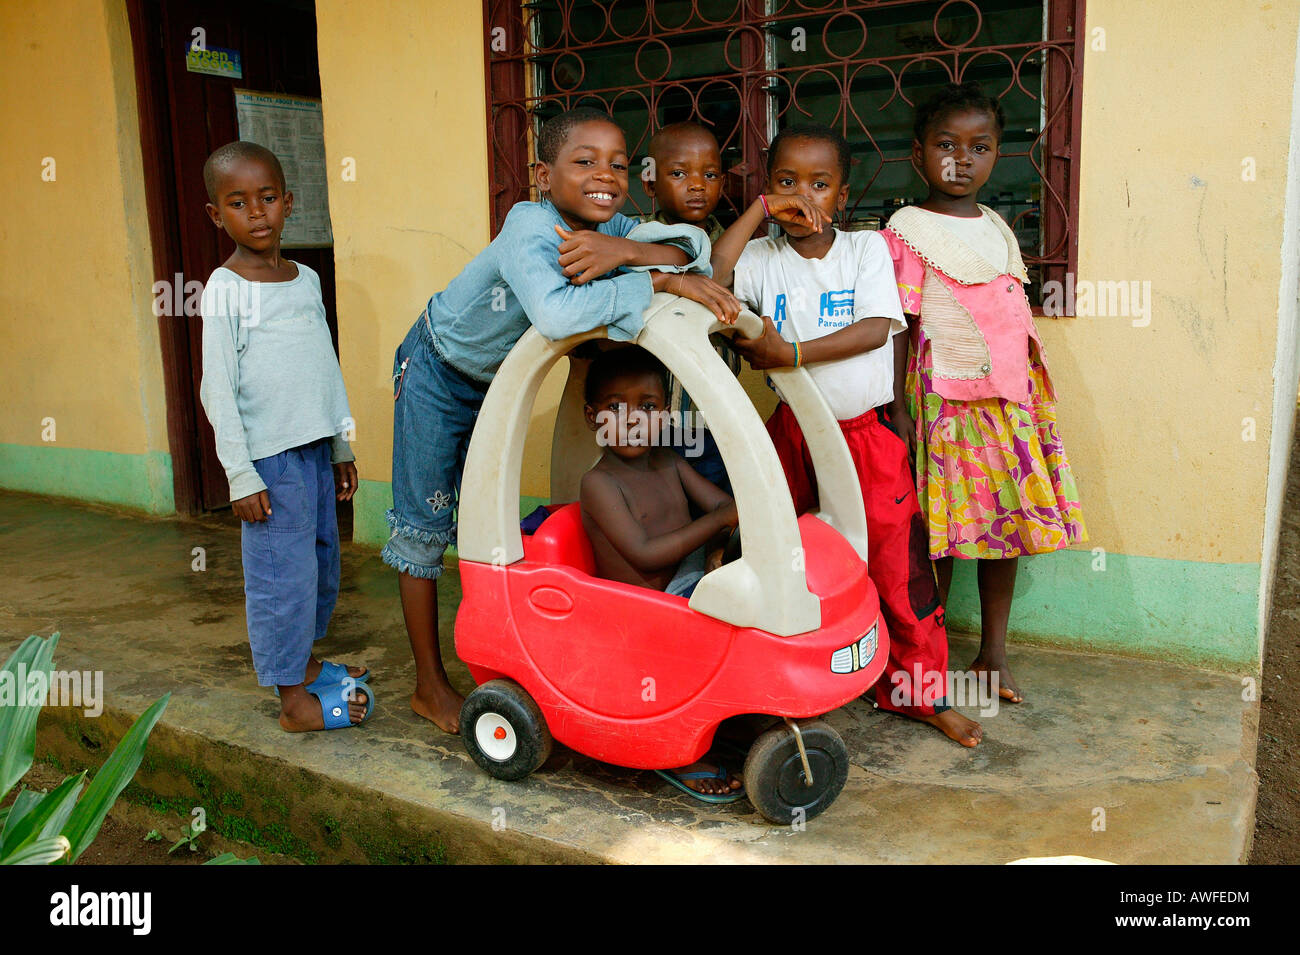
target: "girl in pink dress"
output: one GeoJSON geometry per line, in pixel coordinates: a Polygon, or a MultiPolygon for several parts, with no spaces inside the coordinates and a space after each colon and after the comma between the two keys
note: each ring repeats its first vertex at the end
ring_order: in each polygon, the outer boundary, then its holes
{"type": "Polygon", "coordinates": [[[1087,539],[1077,492],[1056,425],[1055,397],[1023,284],[1028,279],[1015,236],[999,215],[976,200],[994,167],[1005,119],[999,104],[973,84],[950,85],[919,108],[914,128],[913,159],[930,189],[924,202],[895,212],[885,231],[911,336],[895,336],[896,394],[890,413],[914,447],[918,496],[928,524],[930,556],[935,563],[942,602],[947,604],[954,557],[978,560],[982,645],[971,669],[996,674],[1000,696],[1016,703],[1023,699],[1007,665],[1005,642],[1019,556],[1053,551],[1087,539]]]}

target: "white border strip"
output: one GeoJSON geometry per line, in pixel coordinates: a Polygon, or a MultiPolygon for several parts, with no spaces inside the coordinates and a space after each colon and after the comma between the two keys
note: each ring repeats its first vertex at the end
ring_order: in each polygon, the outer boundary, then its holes
{"type": "Polygon", "coordinates": [[[1272,598],[1280,534],[1281,511],[1285,496],[1295,421],[1297,392],[1300,387],[1300,342],[1297,337],[1298,307],[1300,296],[1300,33],[1298,29],[1296,65],[1293,76],[1293,93],[1283,226],[1276,353],[1273,370],[1274,394],[1262,556],[1258,631],[1260,635],[1259,662],[1262,668],[1264,644],[1272,598]]]}

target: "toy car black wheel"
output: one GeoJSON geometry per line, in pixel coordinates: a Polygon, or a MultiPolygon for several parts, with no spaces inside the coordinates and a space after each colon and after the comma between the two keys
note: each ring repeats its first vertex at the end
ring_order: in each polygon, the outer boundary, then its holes
{"type": "Polygon", "coordinates": [[[460,731],[466,749],[477,764],[489,774],[499,779],[512,781],[524,778],[543,764],[552,752],[553,739],[538,705],[520,685],[509,679],[495,679],[483,684],[470,693],[460,711],[460,731]]]}
{"type": "Polygon", "coordinates": [[[813,785],[808,785],[795,734],[784,722],[762,734],[751,747],[744,769],[744,784],[751,803],[769,821],[782,825],[813,818],[827,808],[841,792],[848,775],[848,755],[843,740],[835,730],[819,720],[798,723],[813,778],[813,785]]]}

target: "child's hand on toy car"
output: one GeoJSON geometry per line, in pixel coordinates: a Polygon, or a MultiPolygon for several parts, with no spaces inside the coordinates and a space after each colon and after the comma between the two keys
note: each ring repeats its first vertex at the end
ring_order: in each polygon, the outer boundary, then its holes
{"type": "Polygon", "coordinates": [[[708,277],[698,273],[677,273],[651,272],[654,291],[664,291],[693,300],[709,308],[720,322],[729,325],[734,324],[743,305],[728,289],[708,277]]]}
{"type": "Polygon", "coordinates": [[[764,329],[763,335],[756,339],[748,339],[737,336],[733,341],[733,347],[748,361],[753,369],[760,370],[793,366],[795,358],[794,346],[781,337],[770,317],[763,315],[764,329]]]}

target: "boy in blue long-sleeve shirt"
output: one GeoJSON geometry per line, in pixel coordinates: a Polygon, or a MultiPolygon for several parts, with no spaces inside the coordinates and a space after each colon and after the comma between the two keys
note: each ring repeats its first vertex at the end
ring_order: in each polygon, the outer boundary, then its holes
{"type": "Polygon", "coordinates": [[[324,636],[338,594],[340,566],[335,501],[351,499],[358,483],[354,457],[343,435],[351,420],[339,363],[333,349],[316,273],[282,257],[279,238],[294,201],[277,158],[267,148],[239,141],[217,149],[203,166],[210,219],[236,242],[236,251],[211,275],[203,294],[203,374],[200,398],[214,430],[218,456],[227,474],[233,509],[241,521],[248,633],[259,684],[280,688],[282,728],[294,732],[345,727],[362,721],[374,707],[364,670],[318,660],[311,645],[324,636]]]}
{"type": "Polygon", "coordinates": [[[704,232],[692,226],[641,225],[617,213],[627,198],[629,158],[622,130],[605,113],[584,107],[558,115],[543,126],[537,144],[536,183],[544,198],[540,203],[522,202],[512,208],[498,236],[441,292],[433,296],[396,352],[394,366],[393,508],[387,514],[393,532],[381,556],[399,572],[399,593],[417,672],[412,708],[447,732],[457,732],[462,697],[448,683],[438,644],[436,579],[442,572],[442,555],[455,533],[453,514],[473,423],[495,371],[531,323],[547,338],[557,339],[606,325],[613,340],[634,339],[654,291],[668,291],[701,301],[725,321],[734,321],[740,306],[732,295],[708,278],[710,245],[704,232]]]}

